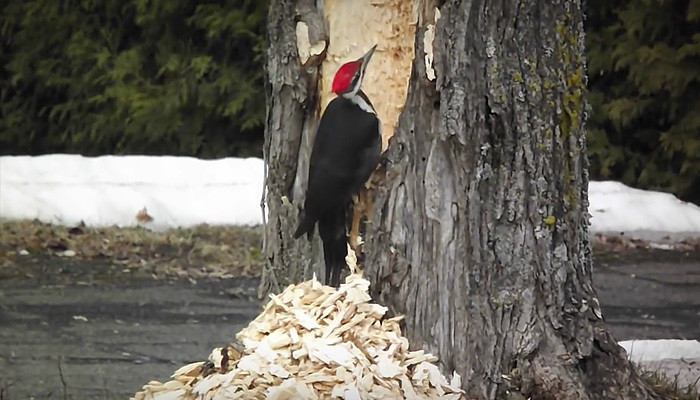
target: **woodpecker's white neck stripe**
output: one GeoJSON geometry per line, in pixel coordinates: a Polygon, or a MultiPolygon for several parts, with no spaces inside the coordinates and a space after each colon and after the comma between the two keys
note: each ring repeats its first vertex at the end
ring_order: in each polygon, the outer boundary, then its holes
{"type": "Polygon", "coordinates": [[[354,103],[364,111],[369,113],[376,114],[375,110],[370,103],[369,103],[360,95],[356,93],[351,92],[343,94],[343,98],[344,97],[354,103]]]}

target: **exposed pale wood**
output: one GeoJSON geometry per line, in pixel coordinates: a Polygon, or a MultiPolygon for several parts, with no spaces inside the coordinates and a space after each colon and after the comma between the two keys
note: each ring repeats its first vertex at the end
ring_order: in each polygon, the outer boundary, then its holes
{"type": "Polygon", "coordinates": [[[354,205],[353,210],[348,237],[349,243],[356,255],[362,255],[362,248],[361,237],[365,232],[365,228],[366,224],[371,223],[374,207],[374,202],[378,188],[384,183],[386,169],[384,165],[380,165],[374,172],[365,186],[361,188],[354,205]]]}
{"type": "Polygon", "coordinates": [[[193,363],[179,368],[166,383],[151,381],[131,399],[144,400],[259,399],[327,399],[331,398],[457,400],[462,398],[461,377],[455,374],[443,375],[435,364],[436,357],[421,350],[410,351],[409,342],[402,336],[398,318],[384,318],[387,308],[371,302],[368,294],[369,282],[355,273],[338,289],[321,285],[316,279],[289,286],[279,295],[273,295],[261,313],[245,328],[236,334],[238,347],[229,345],[212,351],[207,362],[193,363]]]}
{"type": "MultiPolygon", "coordinates": [[[[358,58],[374,44],[378,46],[365,76],[363,88],[375,107],[382,126],[383,150],[387,147],[405,103],[411,65],[414,58],[414,46],[417,5],[417,1],[397,0],[371,1],[324,0],[324,10],[330,33],[330,43],[325,61],[322,66],[321,95],[322,111],[335,95],[330,92],[331,82],[335,73],[343,63],[358,58]]],[[[359,256],[361,249],[357,241],[362,232],[361,221],[370,220],[378,181],[382,177],[375,174],[373,179],[360,192],[353,208],[349,232],[349,244],[359,256]]]]}
{"type": "Polygon", "coordinates": [[[383,148],[386,148],[388,140],[392,135],[405,101],[412,62],[414,58],[414,48],[416,17],[416,1],[404,0],[324,0],[324,9],[330,40],[326,59],[322,65],[321,98],[322,110],[335,96],[330,90],[333,77],[338,69],[343,63],[359,58],[371,47],[377,43],[377,48],[365,75],[363,89],[372,102],[382,123],[383,148]]]}

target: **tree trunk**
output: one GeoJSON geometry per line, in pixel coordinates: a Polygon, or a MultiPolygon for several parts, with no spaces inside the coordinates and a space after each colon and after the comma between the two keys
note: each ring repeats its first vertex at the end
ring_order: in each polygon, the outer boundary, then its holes
{"type": "Polygon", "coordinates": [[[270,2],[267,25],[268,41],[265,88],[267,101],[266,132],[263,150],[266,167],[265,175],[264,214],[270,219],[264,220],[264,245],[263,254],[266,259],[258,295],[263,296],[270,292],[279,293],[288,284],[310,278],[313,271],[322,259],[317,239],[310,245],[306,241],[295,240],[292,236],[298,216],[298,209],[292,204],[300,197],[305,186],[312,139],[316,129],[319,110],[318,88],[320,67],[324,57],[328,40],[322,12],[316,8],[317,1],[312,0],[275,0],[270,2]]]}
{"type": "Polygon", "coordinates": [[[268,21],[268,39],[266,79],[267,114],[264,154],[266,165],[266,191],[264,198],[269,218],[264,227],[264,254],[266,261],[259,290],[260,297],[272,292],[278,293],[289,283],[311,278],[313,271],[322,280],[323,260],[320,241],[316,234],[310,244],[304,239],[295,240],[291,237],[297,222],[299,208],[303,204],[307,178],[309,157],[320,111],[328,104],[333,96],[330,87],[333,76],[341,64],[359,57],[374,45],[379,44],[365,77],[366,93],[373,102],[382,122],[384,145],[391,135],[405,100],[415,37],[415,19],[412,2],[404,0],[371,1],[367,0],[276,0],[269,2],[268,21]]]}
{"type": "Polygon", "coordinates": [[[309,153],[327,83],[338,64],[355,58],[376,42],[385,58],[381,68],[370,64],[364,87],[377,107],[388,138],[393,133],[393,116],[401,113],[395,138],[389,148],[390,162],[385,185],[379,190],[367,243],[365,273],[371,280],[374,299],[406,317],[406,332],[414,347],[420,346],[440,356],[444,372],[459,371],[469,396],[480,398],[625,399],[653,398],[605,327],[591,279],[592,266],[587,229],[587,165],[584,130],[585,84],[581,3],[577,1],[534,2],[475,0],[358,1],[338,0],[272,0],[268,16],[266,158],[266,213],[264,254],[267,261],[259,293],[279,292],[286,284],[308,278],[323,265],[317,237],[310,243],[292,238],[306,182],[309,153]],[[401,59],[415,56],[411,69],[402,67],[401,59]],[[404,77],[399,74],[411,70],[407,99],[404,77]]]}
{"type": "Polygon", "coordinates": [[[577,0],[533,1],[449,0],[435,8],[430,1],[420,3],[413,69],[406,103],[390,148],[390,163],[385,184],[376,198],[374,220],[367,242],[365,273],[371,280],[374,299],[406,317],[406,332],[411,343],[439,355],[444,370],[461,373],[468,396],[484,399],[508,398],[559,399],[643,399],[652,397],[606,328],[591,279],[592,265],[588,233],[587,164],[584,128],[585,84],[581,3],[577,0]]]}

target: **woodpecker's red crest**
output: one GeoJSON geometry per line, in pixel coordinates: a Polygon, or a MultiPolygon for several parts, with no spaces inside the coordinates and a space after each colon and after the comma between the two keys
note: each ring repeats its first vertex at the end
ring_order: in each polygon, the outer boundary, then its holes
{"type": "Polygon", "coordinates": [[[363,56],[357,60],[346,63],[341,66],[335,76],[332,85],[332,91],[339,95],[346,93],[356,93],[359,89],[361,85],[365,69],[377,46],[375,45],[363,56]]]}
{"type": "Polygon", "coordinates": [[[354,78],[360,69],[361,61],[353,61],[342,65],[339,69],[334,78],[332,85],[332,91],[337,94],[341,94],[348,91],[354,78]]]}

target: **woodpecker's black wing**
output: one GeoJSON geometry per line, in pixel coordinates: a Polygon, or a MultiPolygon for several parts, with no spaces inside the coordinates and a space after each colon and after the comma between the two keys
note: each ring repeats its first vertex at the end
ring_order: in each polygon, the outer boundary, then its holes
{"type": "MultiPolygon", "coordinates": [[[[315,223],[326,213],[340,206],[345,207],[352,197],[369,178],[379,161],[381,149],[381,138],[378,118],[374,113],[363,110],[358,104],[341,96],[330,102],[320,121],[311,155],[307,190],[303,217],[295,234],[295,238],[305,234],[312,234],[315,223]]],[[[357,95],[361,97],[371,106],[365,95],[361,92],[357,95]]]]}
{"type": "Polygon", "coordinates": [[[381,149],[381,138],[379,121],[364,93],[359,92],[364,108],[357,103],[341,96],[331,101],[321,119],[314,143],[310,160],[309,177],[303,216],[295,233],[295,238],[304,235],[311,236],[316,223],[319,225],[319,233],[323,242],[326,268],[326,283],[337,287],[340,282],[340,273],[346,264],[347,246],[346,221],[351,198],[369,178],[379,161],[381,149]]]}

